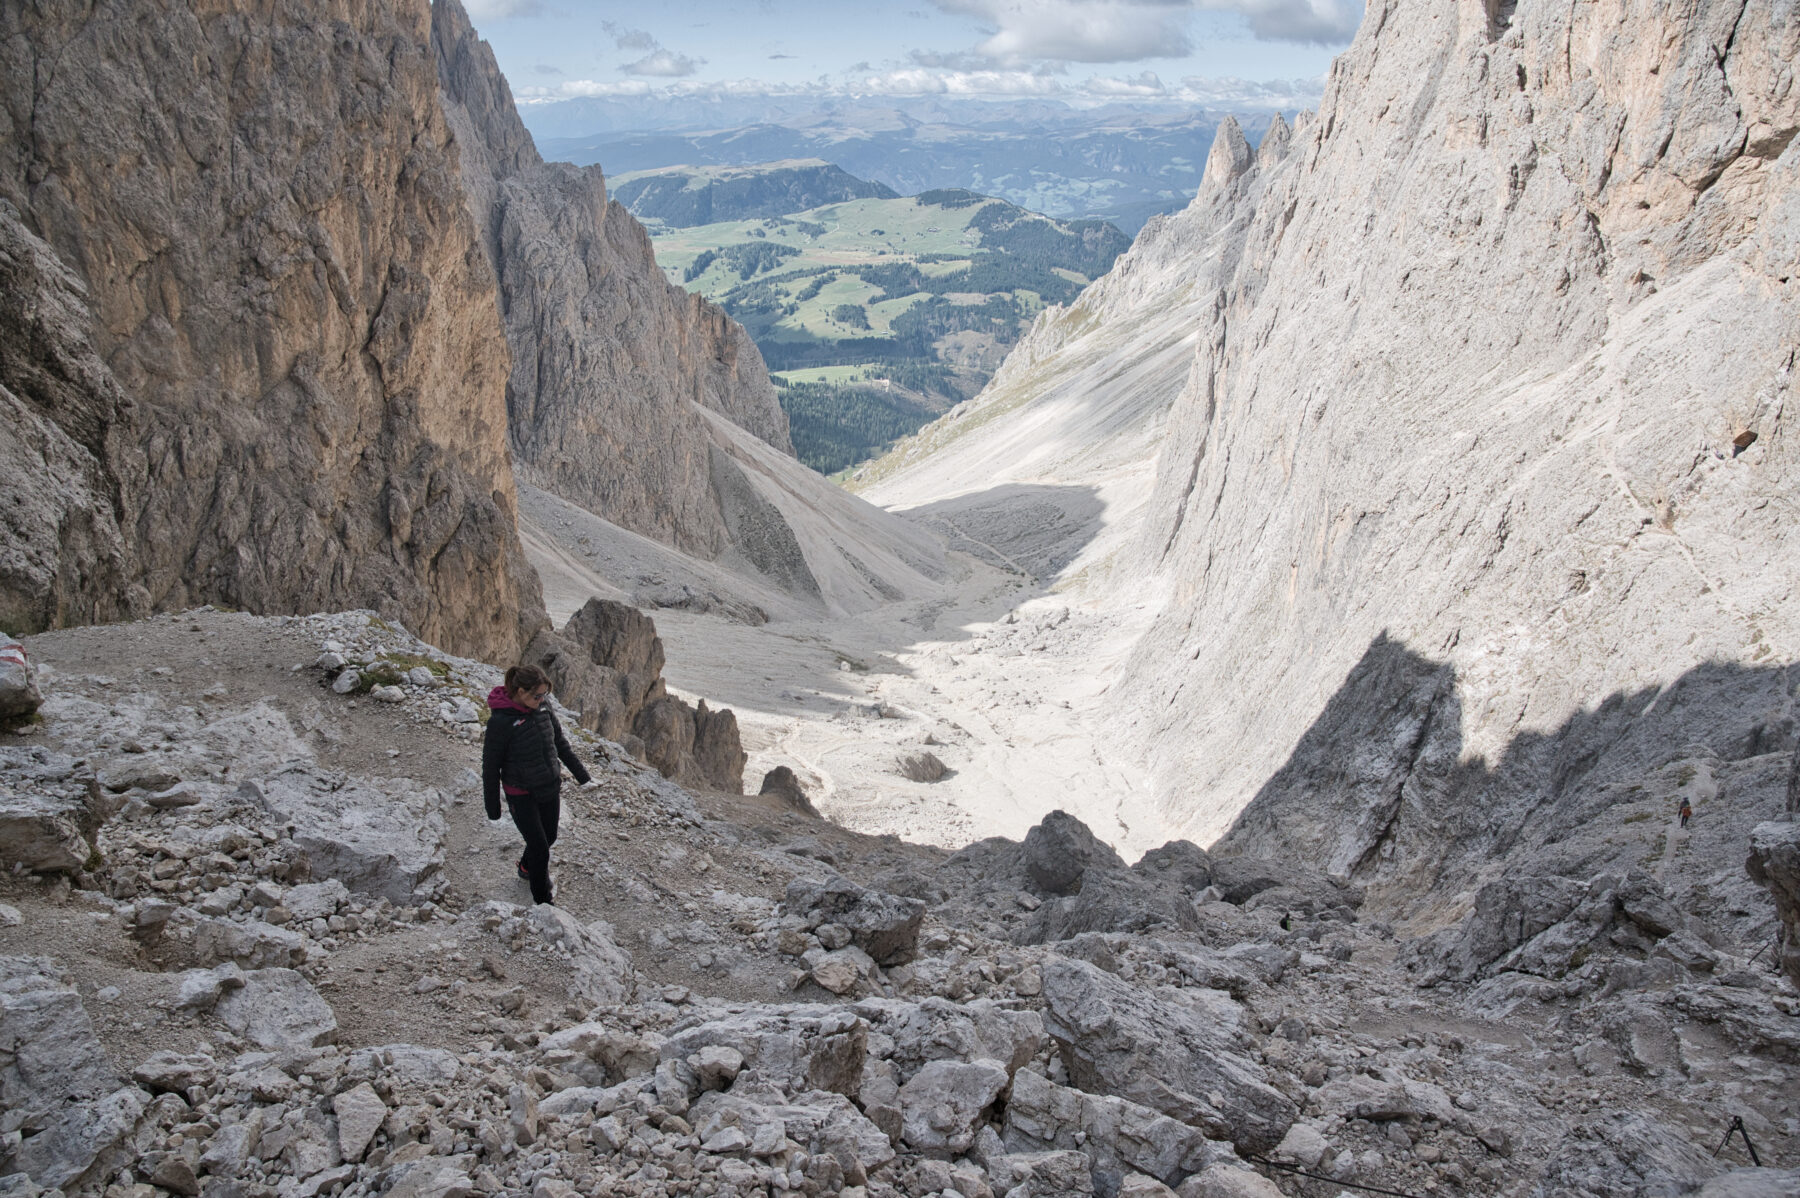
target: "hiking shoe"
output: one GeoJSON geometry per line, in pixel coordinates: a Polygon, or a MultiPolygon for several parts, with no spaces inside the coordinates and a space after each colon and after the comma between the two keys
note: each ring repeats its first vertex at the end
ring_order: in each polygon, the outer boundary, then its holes
{"type": "Polygon", "coordinates": [[[517,876],[522,880],[529,882],[531,878],[531,874],[527,868],[523,858],[517,862],[517,876]]]}

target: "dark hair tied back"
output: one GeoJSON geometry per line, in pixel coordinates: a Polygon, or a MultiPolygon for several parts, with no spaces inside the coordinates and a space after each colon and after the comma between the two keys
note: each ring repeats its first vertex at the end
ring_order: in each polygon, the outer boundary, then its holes
{"type": "Polygon", "coordinates": [[[509,694],[528,693],[543,688],[548,688],[550,684],[548,677],[539,666],[527,664],[520,664],[509,668],[504,675],[504,686],[509,694]]]}

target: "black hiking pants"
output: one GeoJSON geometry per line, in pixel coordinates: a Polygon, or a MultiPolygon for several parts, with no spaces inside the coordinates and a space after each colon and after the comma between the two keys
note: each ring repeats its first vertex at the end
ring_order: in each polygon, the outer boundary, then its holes
{"type": "Polygon", "coordinates": [[[534,903],[551,903],[553,892],[548,871],[550,851],[557,838],[560,813],[560,788],[544,788],[521,795],[507,795],[506,800],[514,822],[526,843],[522,861],[528,877],[534,903]]]}

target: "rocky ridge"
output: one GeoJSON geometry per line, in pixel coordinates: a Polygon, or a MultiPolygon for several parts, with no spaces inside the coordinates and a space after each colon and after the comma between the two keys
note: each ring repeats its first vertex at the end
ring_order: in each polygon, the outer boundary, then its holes
{"type": "Polygon", "coordinates": [[[507,390],[512,449],[522,476],[621,525],[710,560],[734,540],[715,477],[732,466],[717,459],[698,407],[711,408],[791,456],[786,420],[755,344],[720,309],[668,283],[656,266],[648,235],[624,207],[609,201],[601,170],[542,161],[517,115],[506,81],[457,0],[434,0],[431,31],[447,117],[457,134],[465,190],[496,277],[514,363],[507,390]]]}
{"type": "Polygon", "coordinates": [[[498,671],[436,651],[366,613],[276,620],[206,610],[29,638],[44,720],[0,741],[0,853],[14,867],[0,878],[0,1036],[18,1047],[0,1066],[7,1193],[228,1198],[304,1195],[609,1194],[1237,1196],[1311,1192],[1290,1170],[1407,1193],[1622,1194],[1654,1189],[1722,1196],[1798,1179],[1711,1156],[1727,1115],[1741,1115],[1765,1160],[1786,1161],[1800,1132],[1800,993],[1639,876],[1588,896],[1519,889],[1484,905],[1497,932],[1402,943],[1357,891],[1305,867],[1170,843],[1129,867],[1075,819],[1056,812],[1020,842],[986,840],[955,854],[847,833],[776,800],[686,792],[585,729],[574,734],[600,782],[570,795],[556,864],[562,908],[517,906],[516,837],[482,822],[470,730],[456,706],[498,671]],[[1510,942],[1567,909],[1608,932],[1566,973],[1510,942]],[[323,655],[410,661],[398,698],[336,685],[323,655]],[[85,811],[63,861],[32,860],[22,812],[85,811]],[[1437,984],[1419,989],[1412,961],[1444,963],[1437,984]]]}

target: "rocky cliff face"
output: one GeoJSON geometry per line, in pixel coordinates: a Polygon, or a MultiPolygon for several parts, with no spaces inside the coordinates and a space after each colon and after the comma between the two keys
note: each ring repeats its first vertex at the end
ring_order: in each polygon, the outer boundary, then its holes
{"type": "Polygon", "coordinates": [[[3,353],[6,556],[0,571],[0,617],[20,630],[212,602],[274,613],[372,605],[445,645],[500,658],[512,654],[543,621],[535,577],[519,552],[503,402],[508,353],[493,301],[493,279],[462,197],[455,150],[440,107],[425,4],[402,1],[358,5],[223,5],[198,14],[183,6],[43,4],[0,14],[0,196],[17,210],[1,213],[8,333],[3,353]]]}
{"type": "Polygon", "coordinates": [[[1627,849],[1606,843],[1635,803],[1662,820],[1680,795],[1738,838],[1777,809],[1795,719],[1791,674],[1800,628],[1790,597],[1800,580],[1792,501],[1800,475],[1792,386],[1800,296],[1793,265],[1800,240],[1800,96],[1791,85],[1800,24],[1790,9],[1730,4],[1615,4],[1377,4],[1333,72],[1322,107],[1280,150],[1253,156],[1222,132],[1207,184],[1240,194],[1241,241],[1215,286],[1191,379],[1173,414],[1141,551],[1171,589],[1165,613],[1141,643],[1122,697],[1149,716],[1144,740],[1172,826],[1209,841],[1244,813],[1223,848],[1312,859],[1336,873],[1414,893],[1526,848],[1558,857],[1571,872],[1617,866],[1627,849]]]}
{"type": "Polygon", "coordinates": [[[728,501],[719,495],[701,407],[715,411],[791,456],[787,425],[754,342],[722,310],[669,284],[657,270],[647,233],[621,205],[609,202],[600,169],[542,163],[518,118],[505,81],[456,0],[437,0],[433,9],[433,37],[446,109],[461,149],[464,184],[498,281],[513,364],[507,392],[515,461],[522,477],[624,527],[710,559],[734,544],[728,501]]]}

